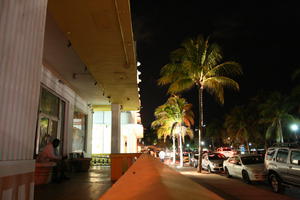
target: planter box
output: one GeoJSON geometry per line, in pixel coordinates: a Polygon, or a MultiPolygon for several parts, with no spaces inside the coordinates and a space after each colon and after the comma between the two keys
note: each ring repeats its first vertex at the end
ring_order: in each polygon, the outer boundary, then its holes
{"type": "Polygon", "coordinates": [[[47,183],[51,182],[52,176],[52,171],[54,166],[56,166],[56,163],[54,162],[38,162],[36,163],[35,174],[35,185],[45,184],[49,184],[47,183]]]}

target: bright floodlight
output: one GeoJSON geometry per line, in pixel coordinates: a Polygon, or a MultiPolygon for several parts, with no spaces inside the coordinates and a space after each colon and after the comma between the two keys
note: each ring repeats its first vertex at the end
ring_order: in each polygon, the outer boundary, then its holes
{"type": "Polygon", "coordinates": [[[138,60],[137,62],[137,66],[140,66],[141,64],[138,60]]]}
{"type": "Polygon", "coordinates": [[[291,128],[292,131],[297,131],[298,130],[298,126],[296,124],[292,124],[290,128],[291,128]]]}
{"type": "Polygon", "coordinates": [[[201,145],[204,145],[205,144],[204,141],[201,141],[201,145]]]}

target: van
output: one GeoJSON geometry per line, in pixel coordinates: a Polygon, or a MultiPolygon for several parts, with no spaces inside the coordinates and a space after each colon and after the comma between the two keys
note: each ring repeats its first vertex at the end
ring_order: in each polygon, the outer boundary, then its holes
{"type": "Polygon", "coordinates": [[[267,172],[268,180],[271,186],[273,191],[277,193],[283,191],[285,185],[297,186],[300,187],[300,144],[288,144],[282,143],[284,144],[277,144],[267,149],[265,156],[265,167],[267,172]]]}

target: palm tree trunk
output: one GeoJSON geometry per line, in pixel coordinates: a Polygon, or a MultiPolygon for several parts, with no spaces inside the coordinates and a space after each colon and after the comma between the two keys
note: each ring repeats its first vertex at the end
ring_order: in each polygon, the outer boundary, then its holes
{"type": "Polygon", "coordinates": [[[179,134],[179,138],[180,148],[180,167],[183,167],[183,154],[182,143],[182,139],[181,135],[182,137],[181,133],[182,129],[180,126],[180,130],[181,130],[179,134]]]}
{"type": "Polygon", "coordinates": [[[197,172],[201,173],[202,169],[202,147],[201,143],[202,137],[201,138],[203,131],[203,87],[200,85],[198,85],[198,89],[199,105],[199,136],[199,142],[198,153],[199,151],[198,163],[197,172]]]}
{"type": "Polygon", "coordinates": [[[172,164],[175,164],[176,158],[175,145],[175,136],[174,133],[172,137],[173,141],[173,157],[172,164]]]}
{"type": "Polygon", "coordinates": [[[278,125],[279,125],[278,130],[280,139],[280,143],[284,143],[283,137],[282,130],[281,120],[279,118],[278,125]]]}

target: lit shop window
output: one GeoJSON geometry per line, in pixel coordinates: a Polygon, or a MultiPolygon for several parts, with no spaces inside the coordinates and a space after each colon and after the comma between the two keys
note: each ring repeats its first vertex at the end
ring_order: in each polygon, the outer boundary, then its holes
{"type": "Polygon", "coordinates": [[[86,146],[87,128],[87,115],[84,114],[84,113],[77,111],[74,112],[73,125],[73,136],[72,151],[75,152],[81,152],[86,151],[86,146]]]}

